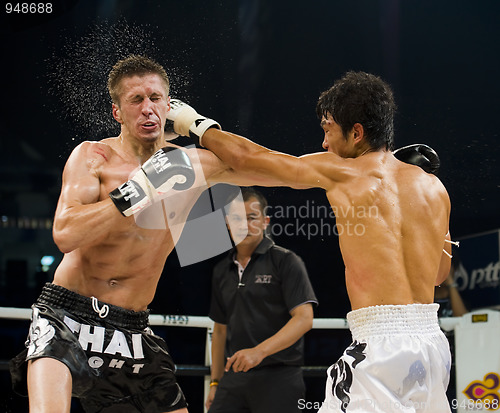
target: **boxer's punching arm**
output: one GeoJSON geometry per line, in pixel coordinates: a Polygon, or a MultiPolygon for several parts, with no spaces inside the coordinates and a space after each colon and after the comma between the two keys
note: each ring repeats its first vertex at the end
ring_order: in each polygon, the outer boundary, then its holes
{"type": "Polygon", "coordinates": [[[266,186],[287,186],[298,189],[317,187],[329,190],[333,181],[345,179],[346,162],[338,156],[332,153],[320,153],[297,157],[283,153],[273,151],[257,144],[243,137],[220,130],[220,124],[197,113],[192,107],[181,101],[172,99],[171,104],[172,109],[167,113],[167,118],[173,122],[174,131],[182,135],[200,139],[200,144],[213,151],[226,165],[239,174],[243,174],[255,180],[251,183],[266,186]],[[268,182],[256,182],[257,177],[268,180],[268,182]]]}
{"type": "Polygon", "coordinates": [[[94,142],[84,142],[74,149],[67,162],[63,171],[61,192],[55,213],[53,229],[53,237],[56,244],[62,252],[66,253],[80,247],[92,244],[105,236],[114,226],[118,225],[117,220],[123,218],[118,212],[110,198],[99,202],[100,192],[100,182],[98,171],[103,158],[93,153],[94,142]]]}
{"type": "Polygon", "coordinates": [[[344,159],[332,153],[324,152],[305,155],[298,157],[283,153],[274,151],[259,145],[241,136],[216,129],[208,129],[203,136],[203,145],[212,151],[225,163],[239,173],[251,173],[265,177],[272,178],[278,185],[291,187],[297,189],[312,188],[316,187],[329,190],[335,182],[340,182],[350,176],[348,166],[344,159]]]}
{"type": "MultiPolygon", "coordinates": [[[[236,171],[226,164],[211,151],[204,149],[188,149],[188,151],[193,150],[197,151],[197,157],[199,158],[203,171],[203,175],[209,186],[219,183],[224,183],[242,186],[255,186],[253,185],[269,187],[281,186],[283,185],[281,181],[270,176],[262,175],[252,172],[246,172],[236,171]]],[[[308,189],[304,187],[300,189],[308,189]]]]}

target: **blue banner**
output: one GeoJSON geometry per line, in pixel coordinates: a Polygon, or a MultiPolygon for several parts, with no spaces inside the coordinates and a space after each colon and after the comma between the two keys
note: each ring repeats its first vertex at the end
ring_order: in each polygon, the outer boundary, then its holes
{"type": "Polygon", "coordinates": [[[460,248],[454,253],[458,253],[460,260],[458,267],[455,271],[454,277],[459,291],[465,303],[470,310],[488,307],[495,307],[500,305],[500,284],[499,280],[500,272],[500,230],[496,230],[491,232],[470,236],[460,240],[460,248]]]}

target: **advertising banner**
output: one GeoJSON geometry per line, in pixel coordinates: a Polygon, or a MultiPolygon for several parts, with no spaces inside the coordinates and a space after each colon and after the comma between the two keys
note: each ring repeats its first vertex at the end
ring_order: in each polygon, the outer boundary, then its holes
{"type": "Polygon", "coordinates": [[[464,302],[469,310],[489,307],[490,308],[500,308],[500,284],[499,280],[500,272],[500,230],[496,230],[491,232],[476,235],[460,239],[460,247],[453,253],[458,255],[460,262],[455,272],[454,276],[458,291],[461,295],[464,302]]]}
{"type": "Polygon", "coordinates": [[[478,310],[463,315],[455,330],[456,393],[456,399],[451,400],[451,405],[458,413],[481,411],[500,411],[500,312],[492,310],[478,310]]]}

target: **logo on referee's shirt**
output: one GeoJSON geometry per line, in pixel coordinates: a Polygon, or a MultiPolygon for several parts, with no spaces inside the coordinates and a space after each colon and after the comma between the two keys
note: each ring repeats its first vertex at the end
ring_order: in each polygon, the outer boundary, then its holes
{"type": "Polygon", "coordinates": [[[255,283],[258,284],[269,284],[271,283],[272,275],[256,275],[255,278],[255,283]]]}

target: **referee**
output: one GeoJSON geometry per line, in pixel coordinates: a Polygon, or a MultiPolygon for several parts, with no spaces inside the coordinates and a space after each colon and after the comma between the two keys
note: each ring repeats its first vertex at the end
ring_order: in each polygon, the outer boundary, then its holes
{"type": "Polygon", "coordinates": [[[211,382],[209,395],[205,404],[210,413],[237,412],[265,413],[286,412],[299,412],[298,400],[305,397],[305,388],[301,368],[303,364],[303,335],[312,328],[313,304],[318,304],[303,261],[295,253],[277,245],[264,234],[270,220],[266,213],[267,201],[261,193],[252,188],[242,188],[244,210],[238,198],[231,204],[227,218],[233,240],[241,240],[213,270],[212,295],[209,317],[213,320],[211,382]]]}

